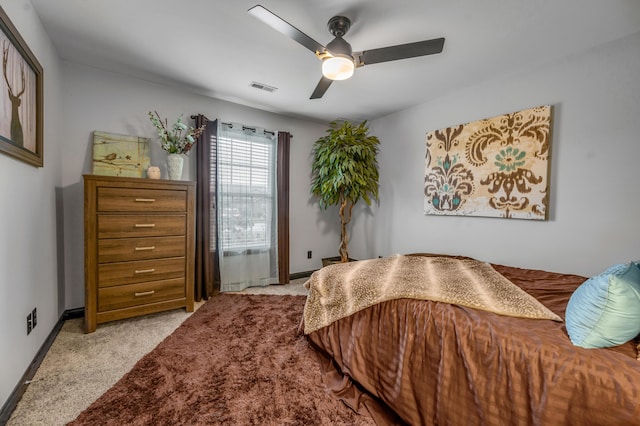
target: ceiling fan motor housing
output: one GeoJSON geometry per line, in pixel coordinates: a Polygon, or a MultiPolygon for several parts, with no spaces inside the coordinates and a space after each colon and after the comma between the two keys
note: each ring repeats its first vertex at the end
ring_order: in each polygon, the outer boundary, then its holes
{"type": "Polygon", "coordinates": [[[337,37],[328,44],[327,44],[326,48],[333,56],[340,55],[351,56],[352,52],[351,45],[340,36],[337,37]]]}
{"type": "Polygon", "coordinates": [[[347,17],[341,16],[334,16],[329,20],[327,25],[330,33],[337,37],[341,37],[345,35],[349,30],[351,25],[351,21],[347,17]]]}
{"type": "Polygon", "coordinates": [[[341,16],[334,16],[329,20],[327,25],[330,33],[336,37],[325,47],[333,55],[340,55],[351,56],[352,52],[352,49],[350,44],[342,38],[347,32],[351,26],[351,22],[347,17],[341,16]]]}
{"type": "Polygon", "coordinates": [[[329,20],[328,25],[329,31],[336,37],[326,46],[326,50],[330,55],[327,57],[323,58],[323,67],[322,65],[323,76],[332,80],[343,80],[352,77],[355,67],[355,63],[353,58],[351,45],[341,37],[350,29],[351,22],[348,18],[341,16],[335,16],[329,20]]]}

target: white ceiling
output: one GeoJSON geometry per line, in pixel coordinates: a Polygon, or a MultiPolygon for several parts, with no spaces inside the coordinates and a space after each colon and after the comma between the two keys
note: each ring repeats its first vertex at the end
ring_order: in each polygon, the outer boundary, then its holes
{"type": "Polygon", "coordinates": [[[632,0],[254,0],[30,0],[63,59],[154,81],[178,85],[201,94],[287,115],[329,121],[337,118],[372,119],[434,99],[465,86],[536,67],[640,31],[640,1],[632,0]],[[332,16],[343,15],[351,19],[353,25],[344,38],[358,51],[440,37],[447,38],[442,54],[366,66],[358,69],[352,79],[333,83],[322,99],[308,99],[321,75],[320,62],[310,51],[250,15],[247,10],[256,4],[261,4],[323,45],[333,40],[325,25],[332,16]],[[249,87],[252,81],[278,87],[277,92],[270,93],[249,87]]]}

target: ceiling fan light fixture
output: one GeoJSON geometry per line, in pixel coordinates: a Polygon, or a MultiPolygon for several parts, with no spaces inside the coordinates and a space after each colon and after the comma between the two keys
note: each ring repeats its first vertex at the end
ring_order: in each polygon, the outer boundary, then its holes
{"type": "Polygon", "coordinates": [[[322,65],[322,73],[324,77],[333,80],[345,80],[349,78],[354,74],[355,64],[352,58],[346,55],[337,55],[335,56],[331,56],[324,59],[322,65]]]}
{"type": "Polygon", "coordinates": [[[441,53],[443,49],[445,39],[443,37],[361,51],[354,53],[349,43],[343,39],[349,30],[351,25],[350,19],[344,16],[335,16],[330,19],[327,24],[329,32],[336,37],[325,47],[295,27],[259,4],[249,9],[250,13],[274,29],[305,47],[322,60],[322,77],[311,95],[309,99],[318,99],[322,97],[334,80],[342,80],[350,78],[353,74],[355,68],[367,65],[441,53]]]}

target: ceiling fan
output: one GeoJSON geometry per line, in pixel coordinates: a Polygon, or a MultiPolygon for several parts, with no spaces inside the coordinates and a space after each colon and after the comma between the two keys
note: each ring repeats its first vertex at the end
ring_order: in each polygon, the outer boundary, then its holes
{"type": "Polygon", "coordinates": [[[440,53],[443,49],[445,38],[439,38],[392,46],[357,52],[353,52],[350,44],[342,38],[348,31],[352,22],[345,16],[334,16],[327,22],[329,32],[336,37],[325,47],[261,5],[256,5],[247,11],[268,25],[312,51],[322,62],[322,70],[323,76],[309,99],[316,99],[321,98],[334,80],[343,80],[351,77],[356,68],[366,65],[440,53]]]}

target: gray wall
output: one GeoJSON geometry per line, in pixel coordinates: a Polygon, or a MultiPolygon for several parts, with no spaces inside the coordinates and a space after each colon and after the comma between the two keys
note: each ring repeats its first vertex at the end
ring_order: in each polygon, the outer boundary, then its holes
{"type": "MultiPolygon", "coordinates": [[[[634,185],[640,181],[638,122],[640,115],[640,33],[596,49],[519,73],[461,88],[458,92],[372,122],[372,131],[382,139],[380,207],[356,208],[351,243],[351,257],[360,258],[419,251],[465,254],[496,263],[591,275],[613,263],[640,258],[640,206],[634,185]],[[422,211],[422,188],[426,132],[432,130],[542,104],[555,105],[551,169],[551,214],[548,222],[497,219],[423,216],[422,211]]],[[[291,194],[291,272],[318,269],[321,257],[337,254],[338,224],[336,209],[321,212],[309,196],[309,155],[312,143],[324,133],[325,124],[293,119],[201,96],[182,90],[61,61],[28,0],[0,0],[2,5],[45,69],[45,167],[39,169],[0,154],[0,313],[0,403],[5,402],[64,310],[84,306],[83,252],[82,175],[91,171],[91,132],[97,130],[155,138],[146,113],[154,108],[167,117],[194,113],[292,133],[291,194]],[[26,314],[37,306],[39,326],[27,337],[26,314]],[[313,260],[306,260],[307,249],[315,252],[313,260]]],[[[163,164],[164,152],[152,144],[152,162],[163,164]]],[[[194,178],[193,167],[187,166],[187,175],[194,178]]]]}
{"type": "Polygon", "coordinates": [[[59,61],[54,49],[29,1],[0,0],[0,4],[11,20],[44,69],[44,168],[37,168],[0,153],[0,374],[0,407],[7,399],[64,310],[57,267],[58,245],[57,222],[61,222],[59,188],[61,184],[61,145],[59,135],[59,124],[61,120],[59,61]],[[26,316],[34,307],[38,309],[38,326],[27,337],[26,330],[26,316]]]}
{"type": "Polygon", "coordinates": [[[380,168],[381,182],[379,207],[368,212],[362,208],[353,228],[352,254],[357,258],[412,252],[432,252],[467,255],[495,263],[586,275],[599,273],[611,264],[640,258],[640,200],[637,196],[637,185],[640,180],[640,124],[640,32],[630,36],[556,62],[521,71],[518,75],[500,76],[401,112],[373,121],[370,129],[381,139],[380,168]],[[489,218],[424,216],[423,209],[424,156],[426,152],[425,135],[429,131],[544,104],[553,104],[553,131],[551,144],[550,219],[546,222],[489,218]]]}
{"type": "MultiPolygon", "coordinates": [[[[165,153],[158,144],[154,129],[146,112],[156,110],[170,121],[182,113],[186,117],[201,112],[208,117],[276,130],[289,131],[293,136],[291,146],[290,213],[291,253],[290,272],[298,272],[316,269],[321,266],[320,257],[334,255],[339,237],[337,228],[326,224],[334,219],[329,212],[321,212],[310,198],[310,152],[312,143],[324,133],[326,125],[304,120],[290,118],[198,95],[175,88],[63,61],[62,65],[63,89],[62,109],[64,113],[62,131],[64,135],[63,146],[65,167],[63,173],[65,256],[65,305],[67,309],[84,306],[83,237],[83,191],[82,174],[91,173],[92,131],[97,130],[151,138],[151,163],[160,165],[165,178],[165,153]],[[314,257],[309,261],[306,256],[308,249],[313,251],[314,257]]],[[[188,155],[183,178],[195,180],[195,150],[188,155]]]]}
{"type": "MultiPolygon", "coordinates": [[[[320,268],[320,258],[336,254],[339,236],[333,211],[321,212],[309,195],[311,145],[325,130],[326,124],[286,117],[194,94],[184,90],[61,61],[28,1],[0,1],[3,6],[45,69],[45,168],[38,169],[4,155],[0,155],[0,198],[3,207],[0,211],[0,378],[0,405],[5,402],[64,310],[84,307],[83,245],[83,192],[82,175],[91,172],[92,132],[96,130],[132,135],[150,137],[152,163],[164,166],[165,154],[158,145],[154,129],[148,119],[147,112],[154,109],[171,120],[183,112],[185,117],[202,112],[211,119],[217,118],[292,133],[290,218],[291,232],[291,272],[300,272],[320,268]],[[26,316],[34,307],[38,308],[38,326],[30,335],[26,336],[26,316]],[[313,250],[313,259],[307,259],[307,250],[313,250]]],[[[195,179],[195,153],[191,153],[186,163],[185,178],[195,179]]]]}

